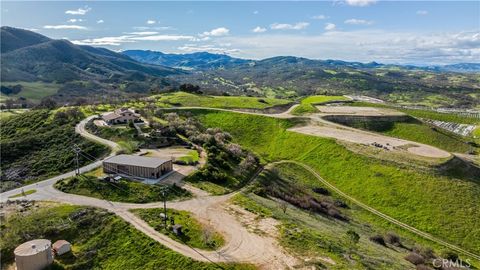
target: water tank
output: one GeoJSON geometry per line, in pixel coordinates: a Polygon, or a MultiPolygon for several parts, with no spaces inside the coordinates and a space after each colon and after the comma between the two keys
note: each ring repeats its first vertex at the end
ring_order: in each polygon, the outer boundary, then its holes
{"type": "Polygon", "coordinates": [[[18,246],[14,251],[17,270],[41,270],[53,263],[53,257],[51,245],[51,241],[46,239],[36,239],[24,243],[18,246]]]}

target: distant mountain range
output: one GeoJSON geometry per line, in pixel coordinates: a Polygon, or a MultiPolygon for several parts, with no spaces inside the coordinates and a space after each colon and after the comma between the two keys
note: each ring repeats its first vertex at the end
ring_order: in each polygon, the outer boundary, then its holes
{"type": "Polygon", "coordinates": [[[420,67],[382,64],[374,62],[368,63],[350,62],[335,60],[318,60],[289,56],[281,56],[258,60],[240,59],[226,55],[203,52],[187,54],[169,54],[151,51],[133,50],[117,53],[104,48],[76,45],[66,40],[55,40],[31,31],[9,27],[1,27],[0,39],[1,43],[1,67],[2,85],[10,89],[22,81],[55,82],[62,86],[55,95],[57,99],[70,101],[74,98],[89,98],[94,101],[99,96],[107,100],[117,97],[155,93],[175,89],[182,83],[189,83],[199,85],[204,93],[292,98],[312,94],[356,94],[369,95],[397,102],[428,102],[432,100],[445,105],[468,106],[480,106],[478,95],[480,88],[480,63],[464,63],[442,66],[420,67]]]}
{"type": "Polygon", "coordinates": [[[261,60],[255,60],[236,58],[223,54],[216,54],[205,52],[199,52],[187,54],[169,54],[156,51],[146,50],[127,50],[122,53],[140,62],[177,68],[203,70],[222,68],[230,68],[235,66],[248,64],[251,65],[261,62],[265,62],[282,61],[288,63],[297,62],[304,62],[310,65],[319,65],[324,66],[360,68],[364,69],[386,67],[395,67],[410,70],[421,70],[437,72],[480,72],[480,63],[461,63],[448,65],[426,66],[405,65],[383,64],[375,62],[366,63],[354,62],[349,62],[338,60],[316,60],[299,57],[287,56],[281,56],[269,58],[261,60]]]}
{"type": "Polygon", "coordinates": [[[54,40],[31,31],[9,27],[1,27],[0,39],[1,43],[1,73],[3,81],[49,81],[64,82],[83,79],[105,81],[126,80],[130,77],[159,77],[179,73],[180,71],[169,67],[140,63],[124,55],[102,48],[75,45],[66,40],[54,40]]]}
{"type": "Polygon", "coordinates": [[[188,54],[167,54],[165,53],[147,50],[127,50],[122,52],[124,54],[140,62],[146,63],[166,66],[185,69],[210,69],[228,67],[251,62],[252,61],[238,58],[234,58],[223,54],[214,54],[206,52],[199,52],[188,54]]]}

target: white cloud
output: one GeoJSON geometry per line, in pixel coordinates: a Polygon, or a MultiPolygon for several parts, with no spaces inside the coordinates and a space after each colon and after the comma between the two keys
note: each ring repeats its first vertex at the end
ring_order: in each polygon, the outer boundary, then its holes
{"type": "Polygon", "coordinates": [[[80,19],[69,19],[67,22],[72,23],[81,22],[84,20],[80,19]]]}
{"type": "Polygon", "coordinates": [[[105,46],[118,46],[124,43],[135,43],[139,41],[172,41],[189,40],[193,40],[194,38],[193,36],[183,35],[156,35],[156,32],[133,32],[126,35],[110,37],[102,37],[89,39],[77,40],[72,40],[72,43],[80,45],[105,46]]]}
{"type": "Polygon", "coordinates": [[[146,21],[146,24],[152,25],[150,24],[154,24],[157,22],[154,20],[150,20],[150,19],[146,21]]]}
{"type": "Polygon", "coordinates": [[[428,11],[424,10],[419,10],[415,13],[418,15],[428,15],[428,11]]]}
{"type": "Polygon", "coordinates": [[[254,16],[255,15],[259,14],[259,12],[260,11],[256,10],[254,11],[253,12],[254,16]]]}
{"type": "Polygon", "coordinates": [[[309,35],[277,34],[223,37],[218,42],[235,44],[236,48],[240,50],[238,56],[247,58],[260,59],[281,55],[292,55],[317,59],[338,59],[348,61],[395,63],[442,64],[465,62],[477,62],[480,57],[480,32],[434,33],[420,33],[371,30],[361,30],[357,31],[333,31],[313,36],[309,35]]]}
{"type": "Polygon", "coordinates": [[[197,46],[193,44],[184,44],[186,45],[176,48],[181,51],[190,53],[195,52],[207,52],[221,54],[233,54],[238,53],[241,51],[239,49],[225,48],[230,46],[223,47],[212,45],[205,45],[197,46]]]}
{"type": "Polygon", "coordinates": [[[101,24],[104,23],[104,20],[102,19],[96,21],[97,24],[101,24]]]}
{"type": "Polygon", "coordinates": [[[118,46],[122,44],[123,43],[134,42],[136,41],[129,40],[129,36],[125,35],[124,36],[110,37],[105,37],[89,39],[77,40],[72,40],[71,42],[78,45],[82,45],[101,46],[118,46]]]}
{"type": "Polygon", "coordinates": [[[219,28],[212,29],[211,31],[205,32],[202,33],[201,36],[223,36],[228,35],[230,30],[227,28],[223,27],[219,27],[219,28]]]}
{"type": "Polygon", "coordinates": [[[311,17],[312,19],[319,20],[323,20],[328,18],[328,16],[322,14],[320,15],[316,15],[311,17]]]}
{"type": "Polygon", "coordinates": [[[131,40],[144,41],[171,41],[186,40],[190,40],[194,38],[193,36],[181,35],[153,35],[149,36],[140,36],[128,38],[131,40]]]}
{"type": "Polygon", "coordinates": [[[76,25],[46,25],[42,27],[45,29],[53,29],[57,30],[62,29],[69,29],[82,30],[86,30],[87,28],[87,27],[76,25]]]}
{"type": "Polygon", "coordinates": [[[267,31],[267,29],[259,26],[255,27],[253,30],[252,28],[252,32],[257,33],[262,33],[267,31]]]}
{"type": "Polygon", "coordinates": [[[277,23],[275,23],[270,25],[270,28],[274,30],[300,30],[304,29],[309,26],[309,23],[307,22],[299,22],[295,24],[277,23]]]}
{"type": "Polygon", "coordinates": [[[75,15],[84,15],[88,12],[91,11],[91,8],[87,6],[83,7],[85,8],[79,8],[76,10],[69,10],[65,11],[66,14],[75,15]]]}
{"type": "Polygon", "coordinates": [[[327,23],[326,22],[325,27],[324,29],[328,31],[334,30],[336,27],[336,25],[332,23],[327,23]]]}
{"type": "Polygon", "coordinates": [[[373,24],[373,21],[370,21],[362,19],[358,19],[352,18],[353,19],[348,19],[344,21],[345,24],[362,25],[369,25],[373,24]]]}
{"type": "Polygon", "coordinates": [[[131,32],[126,34],[137,35],[153,35],[158,34],[158,32],[152,31],[144,31],[140,32],[131,32]]]}
{"type": "Polygon", "coordinates": [[[377,2],[377,0],[345,0],[345,3],[351,6],[361,6],[359,7],[367,6],[373,4],[377,2]]]}
{"type": "Polygon", "coordinates": [[[160,31],[165,30],[172,30],[176,29],[170,26],[157,26],[153,27],[147,26],[136,26],[131,28],[141,31],[150,30],[156,30],[160,31]]]}

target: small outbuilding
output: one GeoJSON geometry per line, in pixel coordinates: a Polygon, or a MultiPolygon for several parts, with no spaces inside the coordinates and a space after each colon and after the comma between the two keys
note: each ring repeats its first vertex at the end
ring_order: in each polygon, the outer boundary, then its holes
{"type": "Polygon", "coordinates": [[[115,174],[126,175],[132,177],[144,178],[151,179],[157,179],[173,170],[173,164],[171,159],[164,159],[153,157],[149,157],[132,155],[128,155],[122,154],[110,158],[103,161],[103,171],[108,174],[115,174]]]}
{"type": "Polygon", "coordinates": [[[64,240],[57,240],[53,245],[53,249],[56,255],[62,255],[71,251],[71,245],[68,241],[64,240]]]}
{"type": "Polygon", "coordinates": [[[24,243],[18,246],[14,251],[16,267],[17,270],[41,270],[47,267],[53,263],[53,255],[51,245],[51,241],[46,239],[36,239],[24,243]]]}

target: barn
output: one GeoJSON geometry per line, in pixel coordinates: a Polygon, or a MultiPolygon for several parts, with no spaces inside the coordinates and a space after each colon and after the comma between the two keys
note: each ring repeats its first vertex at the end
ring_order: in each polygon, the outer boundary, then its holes
{"type": "Polygon", "coordinates": [[[131,155],[127,155],[124,154],[120,155],[114,156],[103,161],[103,171],[108,174],[115,174],[126,175],[132,177],[152,179],[157,179],[173,170],[173,165],[171,159],[163,159],[154,157],[150,157],[131,155]]]}

